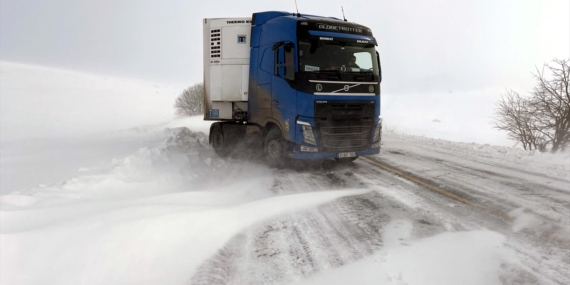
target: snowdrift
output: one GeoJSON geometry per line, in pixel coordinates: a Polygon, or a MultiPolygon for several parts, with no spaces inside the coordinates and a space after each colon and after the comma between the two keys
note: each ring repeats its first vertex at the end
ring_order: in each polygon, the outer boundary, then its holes
{"type": "Polygon", "coordinates": [[[143,147],[128,157],[113,162],[114,166],[101,174],[80,176],[61,182],[7,195],[0,196],[1,218],[0,258],[1,284],[60,284],[64,283],[85,284],[185,284],[199,265],[238,232],[256,223],[273,216],[321,204],[346,195],[362,194],[363,190],[328,191],[276,197],[270,190],[272,179],[269,171],[266,167],[245,162],[238,164],[228,164],[218,158],[207,144],[207,137],[202,133],[193,132],[186,128],[175,128],[162,132],[163,139],[156,145],[143,147]]]}

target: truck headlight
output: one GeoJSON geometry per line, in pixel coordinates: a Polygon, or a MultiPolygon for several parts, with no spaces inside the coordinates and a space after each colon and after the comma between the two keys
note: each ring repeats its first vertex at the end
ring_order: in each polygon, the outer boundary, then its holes
{"type": "Polygon", "coordinates": [[[380,119],[375,129],[374,138],[373,136],[373,141],[376,141],[381,139],[382,125],[382,119],[380,119]]]}
{"type": "Polygon", "coordinates": [[[304,142],[311,144],[316,145],[316,140],[313,131],[313,129],[309,123],[300,121],[296,121],[298,122],[296,123],[301,125],[301,129],[303,134],[304,142]]]}

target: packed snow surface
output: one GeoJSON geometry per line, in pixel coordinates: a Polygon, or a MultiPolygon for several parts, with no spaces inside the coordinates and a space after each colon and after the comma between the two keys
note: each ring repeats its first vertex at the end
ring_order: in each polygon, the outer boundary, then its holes
{"type": "Polygon", "coordinates": [[[397,235],[407,235],[397,226],[406,227],[406,221],[394,221],[383,235],[396,236],[398,239],[390,241],[386,248],[369,257],[333,271],[313,277],[294,284],[388,284],[392,285],[433,284],[460,284],[469,285],[492,284],[500,284],[501,263],[505,262],[506,255],[503,244],[504,237],[494,232],[486,231],[460,232],[453,233],[449,232],[420,240],[401,243],[405,238],[397,235]]]}
{"type": "MultiPolygon", "coordinates": [[[[13,192],[0,198],[1,214],[0,271],[2,284],[134,284],[186,284],[203,262],[212,256],[234,236],[247,229],[272,218],[313,208],[340,198],[368,193],[370,189],[340,189],[289,194],[276,194],[272,189],[272,170],[253,162],[230,163],[218,158],[207,144],[207,137],[202,133],[181,127],[172,129],[149,131],[145,140],[149,143],[125,157],[113,159],[105,169],[90,174],[91,164],[71,179],[13,192]]],[[[489,230],[446,232],[423,238],[413,237],[414,226],[407,219],[393,220],[380,232],[384,247],[370,256],[332,271],[326,271],[305,279],[295,279],[301,284],[500,284],[503,263],[517,262],[515,256],[505,247],[503,235],[489,230]]],[[[540,226],[541,221],[519,209],[511,214],[517,218],[512,231],[540,226]]],[[[404,203],[413,203],[410,198],[387,189],[379,191],[385,195],[396,195],[404,203]]]]}
{"type": "MultiPolygon", "coordinates": [[[[173,88],[2,62],[2,120],[0,222],[0,284],[209,284],[207,280],[231,276],[256,283],[331,284],[520,284],[522,279],[529,283],[550,284],[568,280],[569,212],[570,158],[567,153],[554,155],[526,151],[513,147],[451,141],[408,135],[404,125],[397,127],[397,114],[388,112],[385,123],[396,127],[384,133],[384,148],[378,158],[414,173],[424,174],[445,188],[455,181],[471,190],[471,198],[490,207],[501,207],[512,220],[502,221],[441,196],[433,195],[409,181],[381,172],[360,161],[350,166],[312,169],[271,169],[257,159],[220,159],[208,144],[209,123],[198,117],[172,119],[173,88]],[[544,249],[540,243],[554,243],[555,249],[544,249]],[[232,268],[250,268],[236,273],[232,268]],[[82,103],[89,105],[87,109],[79,108],[82,103]],[[36,102],[25,109],[26,102],[36,102]]],[[[443,124],[454,119],[443,119],[432,124],[443,124]]]]}

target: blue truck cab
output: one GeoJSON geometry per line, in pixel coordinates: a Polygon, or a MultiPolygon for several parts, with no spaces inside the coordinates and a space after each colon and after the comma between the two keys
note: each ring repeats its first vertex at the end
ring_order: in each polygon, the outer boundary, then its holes
{"type": "Polygon", "coordinates": [[[361,25],[329,17],[271,11],[254,13],[252,18],[204,19],[205,49],[205,76],[205,119],[221,121],[211,125],[210,142],[220,155],[227,155],[243,143],[260,147],[269,161],[275,163],[287,157],[295,159],[324,159],[355,160],[358,156],[379,154],[380,148],[382,121],[380,117],[380,91],[381,73],[379,56],[375,48],[377,43],[370,29],[361,25]],[[247,57],[244,47],[248,43],[247,57]],[[216,21],[226,24],[220,26],[216,21]]]}

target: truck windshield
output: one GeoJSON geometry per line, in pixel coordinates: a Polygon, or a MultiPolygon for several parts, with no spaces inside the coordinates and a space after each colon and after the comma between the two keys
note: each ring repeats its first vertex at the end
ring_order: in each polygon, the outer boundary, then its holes
{"type": "Polygon", "coordinates": [[[378,75],[378,64],[376,52],[374,45],[368,44],[349,43],[340,41],[313,41],[305,40],[299,42],[299,70],[303,72],[324,72],[329,71],[359,73],[364,72],[368,73],[372,72],[374,75],[378,75]]]}

